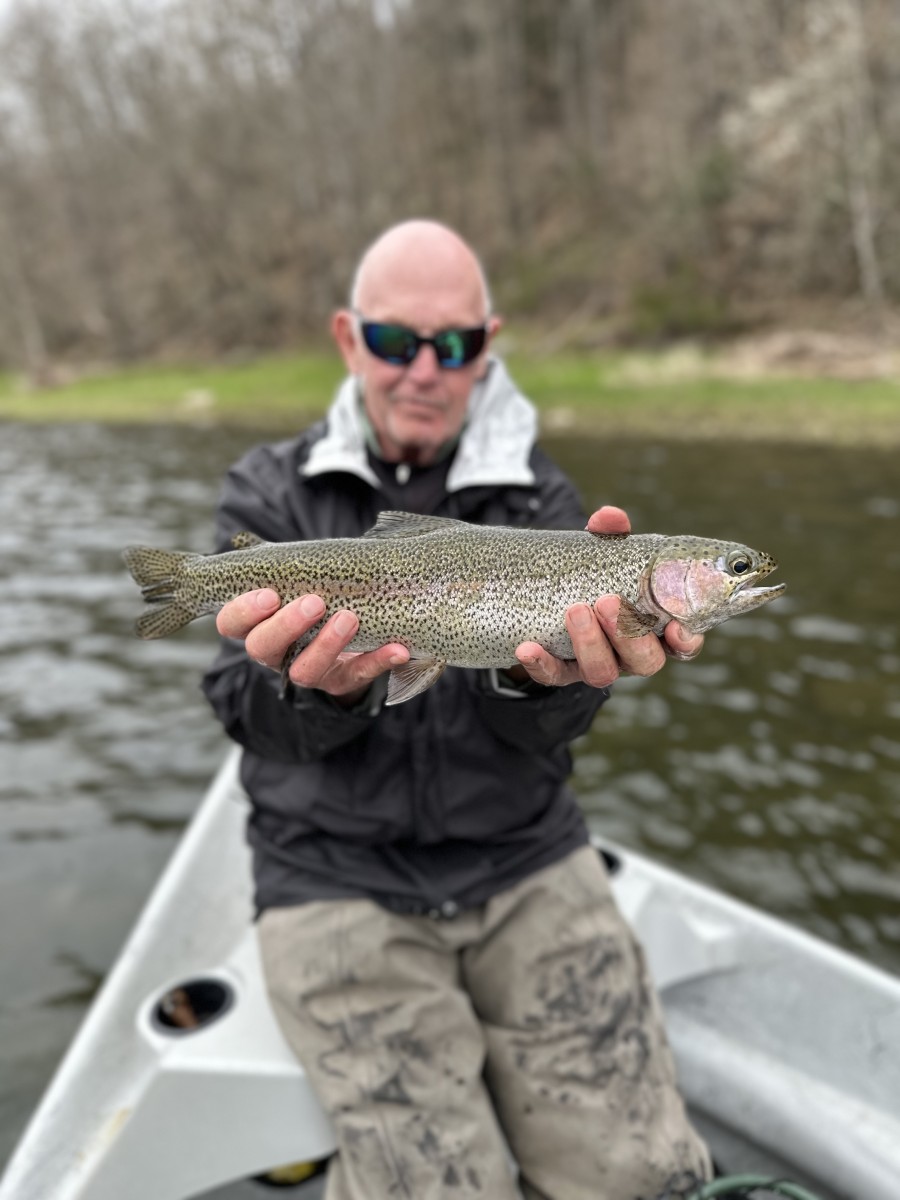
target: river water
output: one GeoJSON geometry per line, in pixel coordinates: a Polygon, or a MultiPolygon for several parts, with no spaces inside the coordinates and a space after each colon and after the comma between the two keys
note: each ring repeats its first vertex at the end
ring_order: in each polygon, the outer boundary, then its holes
{"type": "MultiPolygon", "coordinates": [[[[731,536],[778,557],[789,592],[778,603],[713,630],[700,660],[670,665],[654,680],[625,679],[578,748],[575,782],[594,828],[788,920],[900,974],[900,522],[900,478],[895,455],[882,452],[744,443],[670,443],[578,437],[545,443],[577,481],[589,509],[609,501],[627,507],[635,529],[731,536]]],[[[131,635],[140,600],[118,557],[122,547],[137,540],[172,548],[209,550],[212,511],[222,471],[254,439],[245,431],[6,424],[0,432],[0,1164],[6,1157],[226,748],[198,690],[198,680],[215,647],[213,623],[200,621],[172,639],[144,644],[131,635]]]]}

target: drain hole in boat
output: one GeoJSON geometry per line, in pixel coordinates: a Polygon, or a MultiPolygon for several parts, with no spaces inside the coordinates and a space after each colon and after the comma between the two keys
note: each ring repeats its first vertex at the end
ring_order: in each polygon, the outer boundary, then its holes
{"type": "Polygon", "coordinates": [[[152,1009],[152,1022],[159,1031],[173,1035],[197,1032],[221,1017],[229,1010],[234,1002],[234,991],[226,982],[210,978],[200,978],[183,982],[168,990],[159,999],[152,1009]]]}

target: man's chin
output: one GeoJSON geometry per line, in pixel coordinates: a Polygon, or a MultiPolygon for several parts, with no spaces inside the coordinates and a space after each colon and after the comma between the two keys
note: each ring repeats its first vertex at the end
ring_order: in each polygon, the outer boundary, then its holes
{"type": "Polygon", "coordinates": [[[401,422],[396,422],[390,433],[392,441],[405,450],[426,452],[435,450],[447,440],[449,436],[444,420],[406,419],[401,422]]]}

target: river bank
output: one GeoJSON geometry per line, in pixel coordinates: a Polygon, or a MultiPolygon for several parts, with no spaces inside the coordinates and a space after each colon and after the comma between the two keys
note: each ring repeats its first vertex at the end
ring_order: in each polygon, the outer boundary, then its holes
{"type": "MultiPolygon", "coordinates": [[[[779,334],[710,351],[689,344],[655,352],[572,350],[550,353],[532,349],[530,339],[521,334],[507,336],[500,348],[521,388],[536,402],[546,433],[652,434],[664,438],[725,438],[900,447],[900,357],[884,349],[814,334],[779,334]]],[[[56,369],[52,386],[34,387],[11,375],[0,376],[0,419],[34,422],[89,421],[120,424],[140,423],[251,427],[269,432],[295,429],[323,412],[341,376],[341,365],[331,348],[316,347],[292,354],[234,358],[231,362],[56,369]]]]}

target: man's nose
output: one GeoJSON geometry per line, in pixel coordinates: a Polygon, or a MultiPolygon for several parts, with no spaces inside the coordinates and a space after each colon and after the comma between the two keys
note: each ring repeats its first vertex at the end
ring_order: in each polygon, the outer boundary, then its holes
{"type": "Polygon", "coordinates": [[[425,344],[420,346],[417,354],[407,369],[408,375],[418,382],[435,381],[438,377],[442,369],[438,361],[435,349],[432,345],[425,344]]]}

